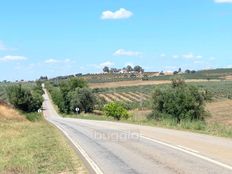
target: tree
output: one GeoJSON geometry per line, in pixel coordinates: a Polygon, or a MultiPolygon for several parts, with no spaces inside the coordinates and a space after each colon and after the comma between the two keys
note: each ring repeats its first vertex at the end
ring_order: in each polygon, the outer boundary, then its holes
{"type": "Polygon", "coordinates": [[[165,75],[163,71],[162,71],[158,74],[161,75],[165,75]]]}
{"type": "Polygon", "coordinates": [[[141,66],[137,65],[134,67],[134,71],[139,72],[144,72],[143,68],[141,66]]]}
{"type": "Polygon", "coordinates": [[[105,66],[103,69],[103,72],[109,73],[110,71],[109,67],[105,66]]]}
{"type": "Polygon", "coordinates": [[[180,67],[178,70],[178,73],[182,72],[182,69],[180,67]]]}
{"type": "Polygon", "coordinates": [[[185,71],[186,74],[190,74],[192,72],[188,69],[186,70],[185,71]]]}
{"type": "Polygon", "coordinates": [[[18,85],[9,86],[7,89],[7,94],[9,102],[16,107],[16,108],[26,112],[34,112],[41,108],[43,100],[41,94],[35,91],[33,92],[28,89],[29,88],[24,87],[20,84],[18,85]]]}
{"type": "Polygon", "coordinates": [[[178,74],[178,71],[174,71],[173,74],[176,75],[178,74]]]}
{"type": "Polygon", "coordinates": [[[194,74],[197,72],[194,70],[192,70],[191,73],[194,74]]]}
{"type": "Polygon", "coordinates": [[[170,118],[175,119],[178,124],[181,120],[188,120],[192,121],[197,120],[203,120],[204,118],[204,104],[205,98],[203,93],[199,91],[197,87],[193,86],[190,86],[186,84],[181,80],[175,80],[177,81],[173,81],[172,87],[167,89],[156,89],[156,90],[153,95],[152,99],[153,103],[153,113],[150,117],[150,118],[161,119],[166,117],[170,118]]]}
{"type": "Polygon", "coordinates": [[[129,64],[126,68],[127,72],[129,72],[133,71],[133,69],[129,64]]]}
{"type": "Polygon", "coordinates": [[[68,95],[69,93],[74,91],[78,88],[86,88],[88,86],[86,81],[83,79],[81,79],[76,77],[72,77],[72,78],[65,80],[62,81],[59,86],[63,100],[64,103],[62,104],[64,108],[61,109],[66,113],[69,113],[70,111],[70,96],[68,95]]]}
{"type": "Polygon", "coordinates": [[[85,113],[89,113],[93,111],[96,103],[96,98],[94,94],[93,94],[91,89],[87,88],[77,88],[74,92],[70,92],[69,94],[70,102],[70,110],[74,112],[77,107],[80,109],[80,112],[84,111],[85,113]]]}

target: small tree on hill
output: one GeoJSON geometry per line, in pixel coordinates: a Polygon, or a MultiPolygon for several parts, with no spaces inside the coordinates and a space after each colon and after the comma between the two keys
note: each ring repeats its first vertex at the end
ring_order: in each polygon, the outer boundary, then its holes
{"type": "Polygon", "coordinates": [[[129,72],[133,71],[133,70],[132,66],[128,65],[126,68],[127,72],[129,72]]]}
{"type": "Polygon", "coordinates": [[[138,65],[134,67],[134,71],[136,72],[140,72],[138,73],[143,72],[144,72],[143,68],[140,66],[138,65]]]}
{"type": "Polygon", "coordinates": [[[103,72],[107,73],[111,72],[110,71],[109,67],[105,66],[103,69],[103,72]]]}

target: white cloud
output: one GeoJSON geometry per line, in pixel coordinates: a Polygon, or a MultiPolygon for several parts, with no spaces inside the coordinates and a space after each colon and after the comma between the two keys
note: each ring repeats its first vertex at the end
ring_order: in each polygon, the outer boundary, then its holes
{"type": "Polygon", "coordinates": [[[166,54],[163,53],[159,56],[162,57],[166,57],[166,54]]]}
{"type": "Polygon", "coordinates": [[[201,59],[204,57],[200,55],[195,55],[192,53],[186,53],[188,54],[183,54],[182,57],[187,60],[196,60],[201,59]]]}
{"type": "Polygon", "coordinates": [[[68,63],[72,61],[70,59],[66,59],[62,60],[54,59],[50,58],[52,59],[48,59],[44,61],[44,63],[49,64],[63,63],[68,63]]]}
{"type": "Polygon", "coordinates": [[[133,14],[132,12],[123,8],[120,8],[120,9],[114,12],[107,10],[108,11],[103,11],[102,14],[101,19],[105,20],[108,19],[123,19],[130,18],[133,14]]]}
{"type": "Polygon", "coordinates": [[[232,0],[214,0],[215,3],[232,3],[232,0]]]}
{"type": "Polygon", "coordinates": [[[88,67],[92,67],[97,69],[100,70],[101,70],[106,66],[110,68],[114,66],[115,64],[114,63],[110,61],[105,61],[107,62],[103,62],[98,64],[92,64],[88,65],[88,67]]]}
{"type": "Polygon", "coordinates": [[[115,51],[113,55],[116,56],[126,56],[133,57],[137,57],[142,55],[142,53],[137,51],[129,51],[122,49],[117,49],[119,50],[115,51]]]}
{"type": "Polygon", "coordinates": [[[114,65],[114,63],[110,61],[105,61],[107,62],[100,63],[98,67],[102,68],[106,66],[109,67],[115,66],[114,65]]]}
{"type": "Polygon", "coordinates": [[[191,53],[188,53],[181,56],[184,58],[187,59],[193,59],[194,57],[195,56],[191,53]]]}
{"type": "Polygon", "coordinates": [[[179,57],[179,55],[173,55],[174,60],[175,59],[178,59],[179,57]]]}
{"type": "Polygon", "coordinates": [[[1,56],[0,61],[20,61],[28,59],[27,58],[23,56],[15,56],[9,55],[7,56],[2,57],[1,56]]]}

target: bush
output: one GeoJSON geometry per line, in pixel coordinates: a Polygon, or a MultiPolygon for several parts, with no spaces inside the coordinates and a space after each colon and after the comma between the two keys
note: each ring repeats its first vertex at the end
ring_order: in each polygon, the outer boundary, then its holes
{"type": "Polygon", "coordinates": [[[204,110],[204,103],[205,97],[202,92],[199,91],[197,87],[191,86],[186,85],[183,80],[174,80],[172,84],[172,87],[164,90],[158,89],[154,92],[152,99],[153,103],[153,114],[149,116],[152,118],[158,119],[163,118],[171,118],[175,119],[178,124],[182,120],[187,120],[191,121],[198,120],[203,120],[205,111],[204,110]]]}
{"type": "Polygon", "coordinates": [[[65,113],[67,110],[67,108],[65,106],[63,96],[61,92],[60,88],[54,87],[48,91],[50,92],[53,102],[58,106],[60,112],[61,112],[65,113]]]}
{"type": "Polygon", "coordinates": [[[91,89],[85,88],[77,88],[74,92],[70,92],[68,96],[69,99],[70,97],[70,109],[71,111],[75,111],[75,108],[79,107],[81,113],[83,110],[85,113],[89,113],[93,111],[96,103],[96,98],[94,94],[93,94],[91,89]]]}
{"type": "Polygon", "coordinates": [[[34,112],[41,108],[43,100],[42,96],[39,93],[30,91],[30,90],[24,87],[23,88],[21,84],[19,85],[14,85],[7,88],[7,94],[9,102],[16,107],[16,108],[26,112],[34,112]]]}
{"type": "Polygon", "coordinates": [[[107,105],[107,102],[105,98],[100,96],[97,96],[96,100],[96,104],[95,109],[102,111],[105,105],[106,103],[107,105]]]}
{"type": "Polygon", "coordinates": [[[115,119],[120,120],[122,118],[128,119],[129,115],[127,110],[126,109],[123,105],[123,104],[116,102],[111,102],[113,103],[109,103],[104,106],[104,111],[106,115],[106,116],[110,117],[109,116],[114,118],[115,119]]]}

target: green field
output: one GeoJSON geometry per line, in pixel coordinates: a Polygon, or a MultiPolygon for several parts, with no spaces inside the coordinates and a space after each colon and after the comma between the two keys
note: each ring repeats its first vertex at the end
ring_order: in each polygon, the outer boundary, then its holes
{"type": "MultiPolygon", "coordinates": [[[[130,99],[130,95],[132,101],[140,101],[141,97],[145,96],[145,98],[149,98],[152,94],[155,88],[166,88],[171,85],[169,84],[159,84],[161,85],[156,85],[136,86],[128,87],[108,88],[94,89],[95,93],[102,96],[106,98],[110,98],[112,100],[122,100],[126,97],[130,99]],[[125,97],[122,96],[125,95],[125,97]],[[121,95],[122,97],[119,96],[121,95]]],[[[214,99],[223,99],[221,98],[227,99],[231,99],[232,97],[232,81],[210,81],[206,82],[195,82],[187,83],[193,85],[205,90],[209,91],[214,99]]]]}

